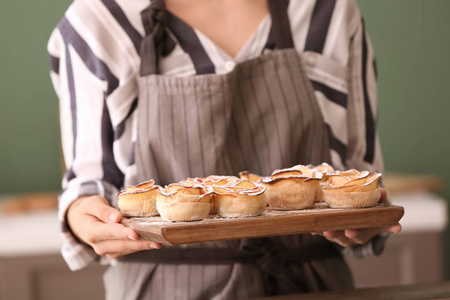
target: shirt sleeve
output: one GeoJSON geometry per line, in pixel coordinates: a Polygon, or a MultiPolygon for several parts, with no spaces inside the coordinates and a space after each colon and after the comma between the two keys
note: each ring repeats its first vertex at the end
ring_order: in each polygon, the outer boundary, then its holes
{"type": "Polygon", "coordinates": [[[348,121],[348,141],[346,167],[361,170],[380,172],[384,172],[384,166],[377,128],[377,104],[378,106],[377,90],[376,65],[374,53],[370,40],[366,32],[363,19],[358,15],[358,23],[356,30],[350,38],[349,65],[348,121]]]}
{"type": "MultiPolygon", "coordinates": [[[[370,171],[384,173],[384,165],[377,128],[377,79],[375,58],[373,49],[365,28],[363,19],[357,9],[356,29],[350,38],[349,61],[348,125],[348,141],[346,167],[348,169],[366,170],[370,171]]],[[[342,248],[343,254],[359,258],[381,254],[389,235],[387,233],[376,236],[364,245],[358,245],[347,248],[342,248]]]]}
{"type": "MultiPolygon", "coordinates": [[[[95,9],[95,5],[100,5],[101,1],[86,1],[80,0],[74,2],[51,35],[48,45],[48,52],[50,60],[52,82],[59,100],[61,140],[66,170],[62,183],[63,191],[59,198],[59,215],[63,236],[62,254],[71,270],[79,270],[98,258],[92,248],[76,239],[66,222],[66,211],[73,201],[82,196],[98,195],[107,199],[111,205],[116,206],[116,195],[123,184],[126,162],[124,157],[117,157],[114,148],[121,122],[128,113],[127,109],[137,97],[135,64],[128,53],[135,51],[131,40],[126,37],[120,42],[121,33],[116,31],[116,38],[110,33],[116,29],[106,25],[107,21],[113,21],[115,16],[107,14],[109,8],[95,9]],[[98,16],[105,16],[103,20],[98,16]]],[[[124,153],[130,152],[128,148],[120,150],[124,153]]]]}

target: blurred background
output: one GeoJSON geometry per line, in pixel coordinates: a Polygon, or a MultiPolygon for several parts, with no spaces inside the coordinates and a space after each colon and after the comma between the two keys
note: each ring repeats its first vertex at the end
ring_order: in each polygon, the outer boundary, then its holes
{"type": "MultiPolygon", "coordinates": [[[[391,249],[392,255],[406,256],[413,261],[429,261],[433,255],[440,259],[421,266],[417,271],[425,275],[410,275],[411,269],[402,269],[392,275],[404,283],[450,279],[450,260],[443,259],[450,254],[450,235],[446,227],[447,203],[450,199],[450,133],[450,93],[449,82],[450,58],[448,54],[450,46],[450,0],[426,0],[357,0],[364,16],[366,27],[372,41],[377,58],[379,85],[379,129],[385,161],[387,185],[396,203],[406,207],[404,240],[395,240],[391,249]],[[434,247],[418,253],[409,253],[419,244],[428,244],[434,247]]],[[[45,279],[58,280],[63,284],[72,274],[66,274],[67,268],[58,258],[59,237],[54,206],[62,175],[58,122],[58,101],[50,82],[46,45],[51,32],[71,2],[67,0],[43,0],[23,2],[3,1],[0,6],[0,35],[2,39],[0,61],[0,204],[7,209],[0,214],[1,234],[9,234],[9,240],[0,240],[0,268],[12,267],[27,272],[23,265],[24,257],[30,260],[26,263],[39,271],[40,291],[49,297],[45,279]],[[38,263],[41,254],[46,260],[47,269],[42,269],[38,263]],[[41,204],[34,207],[31,199],[40,199],[41,204]],[[32,210],[40,211],[36,213],[21,213],[32,210]]],[[[356,271],[362,273],[355,278],[359,286],[380,285],[390,282],[378,281],[362,271],[356,271]]],[[[83,282],[102,283],[90,275],[103,270],[93,268],[79,276],[83,282]]],[[[0,276],[0,300],[6,289],[6,278],[0,276]]],[[[359,261],[350,263],[354,269],[364,265],[359,261]]],[[[23,288],[21,299],[29,299],[23,288]]],[[[371,266],[382,265],[376,259],[371,266]]],[[[411,262],[404,258],[404,264],[411,262]]],[[[400,268],[406,267],[398,263],[400,268]]]]}

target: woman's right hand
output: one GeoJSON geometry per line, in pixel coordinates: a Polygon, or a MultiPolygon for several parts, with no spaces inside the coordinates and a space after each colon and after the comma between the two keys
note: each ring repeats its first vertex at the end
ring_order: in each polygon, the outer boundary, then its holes
{"type": "Polygon", "coordinates": [[[136,232],[120,223],[122,216],[120,212],[114,208],[110,206],[105,198],[98,196],[91,196],[89,197],[82,197],[74,201],[70,206],[67,212],[67,221],[73,233],[83,242],[91,246],[98,255],[106,255],[110,258],[115,259],[127,254],[143,250],[158,249],[163,246],[159,243],[140,239],[136,232]]]}

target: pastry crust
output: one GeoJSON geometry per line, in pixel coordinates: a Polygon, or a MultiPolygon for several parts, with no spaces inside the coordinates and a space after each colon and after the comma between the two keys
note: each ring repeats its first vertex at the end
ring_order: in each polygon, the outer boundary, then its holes
{"type": "Polygon", "coordinates": [[[324,189],[324,196],[325,200],[331,208],[353,208],[370,207],[375,206],[378,202],[380,198],[381,194],[381,190],[378,188],[372,191],[360,192],[347,192],[344,194],[338,190],[334,189],[324,189]]]}
{"type": "Polygon", "coordinates": [[[378,202],[381,196],[381,190],[379,186],[379,181],[381,177],[381,173],[370,173],[367,171],[359,172],[355,170],[351,170],[343,172],[336,172],[330,175],[330,184],[323,188],[323,195],[325,202],[327,202],[330,207],[335,208],[352,208],[369,207],[377,205],[378,202]]]}
{"type": "Polygon", "coordinates": [[[290,168],[274,171],[270,177],[264,177],[244,171],[240,173],[240,177],[214,175],[202,178],[189,178],[162,188],[154,184],[153,180],[141,183],[135,186],[127,186],[125,191],[121,191],[118,195],[118,203],[123,216],[154,216],[159,214],[166,221],[196,221],[206,219],[210,213],[217,213],[218,217],[230,218],[251,217],[263,214],[268,205],[273,209],[280,210],[297,210],[309,208],[322,199],[332,208],[347,208],[368,207],[377,205],[381,195],[379,183],[382,174],[366,171],[360,172],[353,169],[345,171],[334,171],[330,165],[324,163],[317,166],[307,165],[297,165],[290,168]]]}
{"type": "Polygon", "coordinates": [[[315,202],[315,197],[319,182],[318,180],[308,180],[307,178],[297,177],[293,177],[289,178],[285,178],[265,183],[267,202],[272,209],[281,210],[296,210],[308,208],[313,206],[315,202]]]}
{"type": "Polygon", "coordinates": [[[277,210],[297,210],[312,207],[316,201],[316,195],[320,180],[322,179],[321,173],[315,173],[310,170],[306,172],[299,169],[299,165],[292,168],[275,171],[270,178],[263,178],[262,181],[266,188],[266,193],[267,201],[270,207],[277,210]]]}
{"type": "Polygon", "coordinates": [[[171,185],[168,187],[159,189],[156,199],[156,205],[162,219],[166,221],[194,221],[206,219],[211,210],[211,192],[209,192],[202,187],[198,186],[187,187],[178,185],[171,185]]]}
{"type": "Polygon", "coordinates": [[[265,194],[265,187],[249,180],[241,180],[232,186],[213,186],[214,190],[214,194],[213,198],[218,216],[223,217],[230,218],[249,217],[261,215],[265,210],[267,206],[267,202],[265,194]]]}
{"type": "MultiPolygon", "coordinates": [[[[232,186],[239,181],[239,178],[234,176],[225,176],[215,175],[211,175],[203,178],[189,178],[185,180],[180,181],[180,184],[185,185],[185,184],[192,185],[200,186],[208,188],[212,191],[212,186],[232,186]]],[[[215,203],[216,197],[213,195],[211,198],[211,205],[210,214],[214,214],[217,213],[217,207],[215,203]]]]}
{"type": "Polygon", "coordinates": [[[156,200],[157,190],[159,187],[158,185],[154,185],[154,181],[148,181],[142,183],[135,186],[127,186],[125,191],[121,191],[118,195],[118,205],[121,212],[123,216],[132,217],[144,217],[155,216],[160,215],[156,207],[156,200]]]}
{"type": "Polygon", "coordinates": [[[242,179],[246,179],[250,180],[254,182],[260,183],[262,178],[259,175],[251,173],[247,171],[243,171],[239,173],[240,178],[242,179]]]}
{"type": "Polygon", "coordinates": [[[206,202],[170,202],[158,201],[156,205],[159,212],[163,220],[168,221],[176,222],[189,221],[196,221],[205,219],[209,214],[211,209],[211,205],[209,201],[205,203],[206,202]]]}

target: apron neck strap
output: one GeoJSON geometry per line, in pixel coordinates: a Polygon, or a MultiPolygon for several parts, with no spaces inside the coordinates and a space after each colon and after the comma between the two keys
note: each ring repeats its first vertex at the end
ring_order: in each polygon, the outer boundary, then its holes
{"type": "Polygon", "coordinates": [[[164,0],[152,0],[150,5],[141,12],[141,16],[145,31],[145,36],[141,43],[140,53],[142,59],[140,72],[141,76],[146,75],[158,73],[159,57],[169,55],[176,45],[175,42],[169,34],[166,29],[168,22],[168,17],[165,5],[164,0]]]}
{"type": "MultiPolygon", "coordinates": [[[[141,58],[140,76],[144,76],[158,73],[159,65],[159,57],[168,55],[174,48],[176,44],[166,29],[168,22],[168,13],[165,5],[164,0],[151,0],[150,5],[141,12],[141,16],[145,31],[145,36],[142,41],[140,50],[141,58]]],[[[289,19],[287,11],[289,0],[268,0],[268,4],[272,20],[272,34],[275,41],[276,49],[294,48],[289,19]]]]}
{"type": "Polygon", "coordinates": [[[288,10],[289,0],[268,0],[268,4],[272,20],[272,31],[271,33],[275,41],[275,45],[277,49],[281,49],[294,48],[294,44],[291,32],[290,24],[288,14],[288,10]]]}

